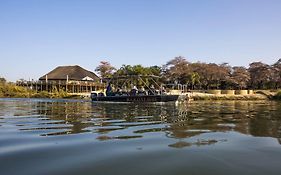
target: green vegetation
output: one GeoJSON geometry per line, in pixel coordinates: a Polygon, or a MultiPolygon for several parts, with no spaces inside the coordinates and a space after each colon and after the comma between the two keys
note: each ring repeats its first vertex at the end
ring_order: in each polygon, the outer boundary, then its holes
{"type": "Polygon", "coordinates": [[[32,96],[33,92],[31,90],[25,89],[27,88],[17,86],[11,83],[1,83],[0,86],[0,97],[28,97],[32,96]]]}
{"type": "Polygon", "coordinates": [[[52,93],[46,92],[48,91],[37,92],[33,90],[24,87],[18,86],[17,86],[13,83],[7,83],[5,79],[4,78],[0,78],[0,97],[3,98],[3,97],[10,98],[76,98],[76,96],[72,96],[67,93],[67,92],[60,90],[61,91],[56,90],[52,93]]]}
{"type": "MultiPolygon", "coordinates": [[[[158,66],[143,67],[142,65],[132,65],[134,66],[124,64],[118,69],[114,68],[111,64],[105,61],[101,61],[99,66],[95,69],[99,74],[101,78],[105,81],[113,77],[118,77],[134,75],[144,75],[142,76],[149,75],[153,75],[158,76],[160,77],[162,72],[162,68],[158,66]]],[[[115,81],[114,84],[120,87],[123,85],[123,86],[130,87],[131,83],[139,87],[144,85],[145,84],[155,84],[151,78],[142,78],[142,81],[138,79],[134,78],[130,79],[118,79],[116,83],[115,81]]],[[[165,80],[164,77],[160,79],[157,79],[153,80],[160,84],[166,81],[165,80]]]]}

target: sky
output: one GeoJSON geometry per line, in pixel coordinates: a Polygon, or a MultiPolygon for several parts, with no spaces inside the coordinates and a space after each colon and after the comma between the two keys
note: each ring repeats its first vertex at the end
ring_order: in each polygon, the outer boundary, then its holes
{"type": "Polygon", "coordinates": [[[269,64],[276,62],[281,56],[281,0],[0,0],[0,77],[4,77],[11,82],[22,78],[27,80],[32,79],[36,80],[41,76],[58,66],[69,65],[79,65],[93,72],[101,61],[107,61],[118,68],[123,64],[141,64],[145,66],[162,65],[177,56],[183,56],[190,62],[222,63],[226,62],[233,66],[248,66],[249,62],[260,61],[269,64]]]}

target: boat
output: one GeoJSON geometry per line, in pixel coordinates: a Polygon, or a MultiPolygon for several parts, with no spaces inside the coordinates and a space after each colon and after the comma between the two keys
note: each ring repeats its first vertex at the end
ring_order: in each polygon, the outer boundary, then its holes
{"type": "Polygon", "coordinates": [[[136,95],[118,96],[99,96],[98,94],[94,93],[92,93],[91,96],[92,101],[98,101],[115,102],[166,102],[177,101],[179,96],[180,95],[136,95]]]}
{"type": "Polygon", "coordinates": [[[113,93],[93,92],[91,93],[91,97],[92,101],[109,102],[134,102],[138,103],[149,102],[176,102],[178,99],[179,95],[169,94],[168,94],[162,90],[164,86],[163,85],[159,86],[153,79],[154,84],[157,85],[160,90],[154,90],[146,84],[143,78],[158,78],[157,76],[153,76],[151,75],[147,76],[137,75],[132,75],[128,76],[116,77],[110,79],[107,83],[108,83],[107,92],[109,87],[110,89],[110,83],[114,80],[126,79],[125,83],[129,79],[140,79],[141,82],[146,86],[147,90],[147,92],[141,91],[143,92],[125,92],[127,93],[117,92],[113,93]]]}

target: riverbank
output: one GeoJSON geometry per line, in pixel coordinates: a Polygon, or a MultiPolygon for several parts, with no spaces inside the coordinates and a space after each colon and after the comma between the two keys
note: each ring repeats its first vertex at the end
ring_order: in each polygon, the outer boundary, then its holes
{"type": "Polygon", "coordinates": [[[262,94],[255,94],[241,95],[237,95],[221,94],[217,94],[199,93],[191,93],[186,95],[189,100],[268,100],[271,99],[267,96],[262,94]]]}
{"type": "Polygon", "coordinates": [[[281,91],[278,91],[273,97],[272,95],[272,99],[277,100],[281,100],[281,91]]]}
{"type": "Polygon", "coordinates": [[[81,98],[81,97],[77,95],[70,94],[64,91],[57,91],[57,90],[52,93],[45,91],[37,92],[34,90],[28,89],[24,87],[16,86],[15,84],[9,83],[3,83],[1,84],[0,85],[0,98],[76,98],[74,99],[81,98]]]}
{"type": "MultiPolygon", "coordinates": [[[[267,90],[259,90],[254,92],[256,93],[243,95],[231,94],[215,94],[200,92],[193,92],[185,93],[180,95],[179,100],[181,102],[192,100],[246,100],[250,101],[261,100],[281,100],[281,91],[274,91],[274,92],[267,90]]],[[[61,91],[55,90],[51,93],[46,91],[36,92],[35,90],[24,88],[26,87],[16,86],[15,84],[9,83],[3,83],[1,84],[0,85],[0,98],[61,98],[76,99],[80,99],[85,98],[85,95],[83,96],[75,94],[68,93],[64,91],[60,90],[61,91]]]]}
{"type": "Polygon", "coordinates": [[[212,90],[206,91],[200,90],[202,91],[194,91],[186,93],[177,93],[180,95],[179,100],[179,102],[194,100],[240,100],[249,101],[268,100],[281,100],[281,90],[241,90],[237,91],[231,90],[212,90]],[[248,92],[250,91],[250,93],[243,93],[245,92],[249,91],[248,92]],[[223,92],[223,94],[221,93],[219,92],[223,92]],[[225,92],[230,92],[228,93],[225,92]]]}

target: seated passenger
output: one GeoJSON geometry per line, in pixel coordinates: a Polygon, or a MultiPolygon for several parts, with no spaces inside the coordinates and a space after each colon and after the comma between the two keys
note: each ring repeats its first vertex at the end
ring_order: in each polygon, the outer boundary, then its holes
{"type": "Polygon", "coordinates": [[[138,91],[137,87],[135,86],[134,85],[131,91],[131,95],[137,95],[138,91]]]}
{"type": "Polygon", "coordinates": [[[98,95],[99,97],[103,97],[104,95],[104,93],[103,92],[99,92],[98,95]]]}
{"type": "Polygon", "coordinates": [[[121,90],[121,95],[123,96],[127,96],[128,94],[128,92],[126,86],[123,86],[121,90]]]}
{"type": "Polygon", "coordinates": [[[166,94],[165,86],[164,88],[163,85],[160,91],[160,93],[161,95],[166,94]]]}
{"type": "Polygon", "coordinates": [[[98,93],[94,92],[96,93],[91,93],[91,98],[94,98],[98,96],[98,93]]]}
{"type": "Polygon", "coordinates": [[[120,89],[119,87],[115,93],[115,96],[121,96],[122,94],[121,90],[120,89]]]}
{"type": "Polygon", "coordinates": [[[146,92],[144,87],[142,86],[140,90],[138,92],[139,95],[147,95],[147,92],[146,92]]]}
{"type": "Polygon", "coordinates": [[[151,85],[150,89],[149,87],[148,95],[156,95],[156,91],[154,87],[154,85],[151,85]]]}

